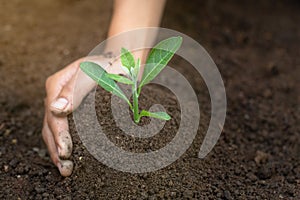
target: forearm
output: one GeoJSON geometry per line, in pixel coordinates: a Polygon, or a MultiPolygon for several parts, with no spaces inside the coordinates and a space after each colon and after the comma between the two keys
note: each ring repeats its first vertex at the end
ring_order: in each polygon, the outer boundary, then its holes
{"type": "Polygon", "coordinates": [[[114,0],[114,9],[108,35],[110,37],[125,31],[127,31],[138,28],[147,27],[156,27],[160,25],[161,18],[163,13],[165,2],[167,0],[114,0]]]}
{"type": "MultiPolygon", "coordinates": [[[[108,39],[105,46],[106,46],[105,51],[114,53],[112,54],[118,57],[118,56],[122,47],[129,49],[134,55],[136,59],[140,58],[142,63],[144,63],[146,59],[148,53],[148,49],[153,43],[156,37],[156,31],[147,29],[122,34],[116,37],[113,37],[123,32],[131,31],[138,28],[159,27],[166,0],[115,0],[113,13],[108,34],[108,39]],[[113,39],[110,39],[111,36],[113,39]]],[[[142,74],[143,70],[143,65],[141,68],[140,75],[142,74]]]]}

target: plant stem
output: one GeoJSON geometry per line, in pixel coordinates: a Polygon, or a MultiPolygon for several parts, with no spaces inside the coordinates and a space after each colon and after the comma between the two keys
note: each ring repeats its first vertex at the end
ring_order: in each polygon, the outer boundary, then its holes
{"type": "Polygon", "coordinates": [[[139,123],[140,119],[139,113],[138,102],[137,86],[137,85],[136,81],[134,85],[133,86],[133,90],[132,88],[133,94],[133,111],[134,121],[135,123],[139,123]]]}

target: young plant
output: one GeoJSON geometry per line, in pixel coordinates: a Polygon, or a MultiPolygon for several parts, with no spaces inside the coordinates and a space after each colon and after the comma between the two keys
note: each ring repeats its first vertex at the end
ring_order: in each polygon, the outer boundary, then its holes
{"type": "Polygon", "coordinates": [[[156,77],[167,64],[181,45],[182,41],[182,37],[171,37],[162,41],[155,46],[153,48],[150,52],[145,65],[143,74],[140,83],[138,77],[140,70],[141,64],[140,59],[135,60],[132,54],[127,49],[123,48],[121,50],[121,58],[122,68],[126,74],[126,77],[120,75],[112,74],[107,73],[101,66],[92,62],[82,62],[80,65],[81,70],[84,72],[94,80],[104,89],[116,95],[127,102],[129,106],[133,113],[134,122],[139,124],[140,118],[144,116],[156,118],[164,120],[168,120],[172,118],[165,112],[151,112],[144,110],[139,110],[138,98],[141,92],[142,87],[146,85],[156,77]],[[132,104],[119,87],[116,82],[131,85],[132,89],[132,96],[133,100],[132,104]]]}

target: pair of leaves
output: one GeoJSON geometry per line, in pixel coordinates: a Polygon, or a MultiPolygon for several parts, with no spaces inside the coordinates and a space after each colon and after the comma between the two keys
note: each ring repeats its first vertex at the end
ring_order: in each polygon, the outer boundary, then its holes
{"type": "MultiPolygon", "coordinates": [[[[158,43],[151,51],[147,59],[146,64],[142,78],[142,79],[139,85],[139,88],[141,88],[155,78],[167,64],[171,59],[177,50],[178,50],[182,43],[182,37],[178,36],[179,37],[171,37],[158,43]]],[[[130,72],[132,68],[136,68],[140,65],[139,61],[139,59],[137,64],[135,64],[135,61],[133,56],[127,49],[123,48],[121,50],[121,61],[124,67],[125,66],[130,72]]]]}
{"type": "MultiPolygon", "coordinates": [[[[138,92],[136,93],[137,79],[140,68],[140,59],[138,59],[136,64],[133,56],[127,49],[123,48],[121,50],[121,57],[122,67],[125,72],[130,76],[131,80],[125,77],[119,75],[113,74],[109,74],[100,66],[92,62],[84,62],[80,64],[80,69],[84,72],[99,84],[101,87],[110,92],[125,100],[129,105],[132,110],[132,106],[130,102],[123,92],[116,83],[115,81],[122,83],[131,85],[135,85],[134,93],[139,95],[142,87],[147,84],[155,78],[167,64],[181,45],[182,41],[182,37],[172,37],[158,43],[151,51],[148,57],[142,78],[142,79],[138,87],[138,92]]],[[[153,113],[148,111],[142,110],[139,114],[139,118],[145,116],[152,117],[165,120],[169,120],[171,117],[167,113],[163,112],[157,112],[153,113]]]]}

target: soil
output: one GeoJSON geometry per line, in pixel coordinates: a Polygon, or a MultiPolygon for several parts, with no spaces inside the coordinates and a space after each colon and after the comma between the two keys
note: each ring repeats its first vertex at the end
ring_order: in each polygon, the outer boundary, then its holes
{"type": "MultiPolygon", "coordinates": [[[[93,158],[81,143],[77,134],[70,116],[70,125],[74,143],[74,149],[72,157],[75,167],[72,176],[65,178],[60,176],[58,171],[51,162],[41,138],[43,111],[44,84],[46,77],[76,59],[85,55],[105,37],[111,13],[112,2],[107,0],[74,1],[68,0],[27,0],[0,1],[0,34],[0,89],[0,199],[300,199],[300,106],[299,84],[300,70],[300,25],[299,2],[291,0],[283,1],[277,0],[243,2],[235,0],[217,1],[184,1],[178,0],[168,1],[162,26],[180,31],[199,41],[208,51],[216,63],[221,73],[225,84],[228,104],[226,122],[222,135],[212,152],[202,160],[197,157],[210,117],[210,102],[206,87],[200,77],[195,77],[190,65],[176,58],[172,60],[178,69],[192,84],[197,94],[201,112],[201,118],[198,133],[192,145],[177,161],[165,168],[154,172],[134,174],[117,171],[102,164],[93,158]]],[[[174,133],[180,120],[178,103],[172,94],[164,89],[150,85],[146,89],[140,105],[146,108],[157,102],[164,104],[173,117],[171,121],[167,122],[163,130],[151,140],[136,140],[116,129],[108,105],[110,95],[101,89],[97,90],[97,112],[99,120],[104,125],[108,138],[118,146],[130,151],[142,152],[158,149],[165,145],[174,137],[174,133]]],[[[144,124],[148,123],[147,119],[143,119],[144,124]]]]}

